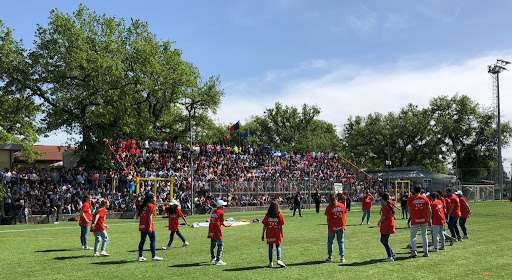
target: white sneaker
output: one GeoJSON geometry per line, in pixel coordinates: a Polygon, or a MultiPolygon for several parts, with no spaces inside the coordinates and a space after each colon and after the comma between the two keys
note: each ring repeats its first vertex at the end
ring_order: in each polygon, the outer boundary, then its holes
{"type": "Polygon", "coordinates": [[[156,256],[151,259],[154,261],[162,261],[163,259],[163,258],[156,256]]]}
{"type": "Polygon", "coordinates": [[[107,257],[105,256],[110,256],[110,254],[106,253],[108,252],[103,251],[99,254],[102,256],[107,257]]]}
{"type": "Polygon", "coordinates": [[[140,262],[144,262],[146,259],[142,256],[143,257],[139,257],[138,260],[140,262]]]}
{"type": "Polygon", "coordinates": [[[227,262],[226,264],[223,260],[219,259],[215,264],[216,265],[223,266],[227,264],[227,262]]]}
{"type": "Polygon", "coordinates": [[[182,245],[182,247],[186,247],[189,246],[189,242],[185,241],[182,245]]]}
{"type": "Polygon", "coordinates": [[[97,257],[101,255],[97,252],[96,252],[92,255],[95,257],[97,257]]]}
{"type": "Polygon", "coordinates": [[[345,258],[343,257],[340,258],[340,263],[342,263],[342,264],[346,262],[345,258]]]}
{"type": "Polygon", "coordinates": [[[285,263],[281,260],[277,260],[277,264],[282,268],[286,267],[285,263]]]}
{"type": "Polygon", "coordinates": [[[164,246],[163,245],[162,250],[167,251],[172,247],[168,247],[164,246]]]}
{"type": "Polygon", "coordinates": [[[216,264],[216,259],[214,258],[212,258],[210,262],[212,264],[216,264]]]}
{"type": "Polygon", "coordinates": [[[387,257],[386,260],[388,262],[394,262],[395,261],[393,257],[387,257]]]}
{"type": "Polygon", "coordinates": [[[331,258],[330,256],[326,258],[325,262],[329,262],[328,263],[332,262],[332,256],[331,258]]]}
{"type": "Polygon", "coordinates": [[[273,264],[271,261],[268,265],[268,268],[273,268],[273,264]]]}

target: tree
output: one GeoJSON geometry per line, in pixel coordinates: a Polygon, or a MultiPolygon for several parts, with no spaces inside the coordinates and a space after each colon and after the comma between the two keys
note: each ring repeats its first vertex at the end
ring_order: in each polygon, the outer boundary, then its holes
{"type": "Polygon", "coordinates": [[[40,111],[35,101],[23,87],[20,87],[18,81],[8,78],[20,68],[25,67],[25,62],[20,54],[24,52],[20,42],[13,39],[11,29],[6,28],[4,24],[0,21],[0,119],[0,143],[22,144],[25,157],[30,160],[36,155],[32,145],[38,140],[39,128],[37,125],[36,116],[40,111]]]}
{"type": "Polygon", "coordinates": [[[196,96],[211,98],[210,102],[200,103],[199,114],[204,120],[206,112],[214,111],[218,107],[222,93],[218,88],[218,80],[212,77],[202,84],[199,72],[192,64],[182,59],[180,50],[173,48],[172,43],[168,41],[161,41],[151,32],[147,23],[135,19],[128,23],[123,19],[98,14],[82,5],[71,15],[52,9],[47,26],[38,26],[35,36],[34,48],[26,51],[20,48],[11,50],[13,56],[19,58],[19,65],[9,64],[13,70],[3,77],[3,81],[9,81],[15,84],[17,89],[40,101],[43,109],[43,124],[46,131],[62,129],[82,136],[79,149],[83,163],[90,165],[98,165],[97,159],[105,152],[103,141],[108,138],[127,138],[151,139],[165,137],[180,138],[186,130],[187,113],[183,106],[184,100],[196,96]]]}

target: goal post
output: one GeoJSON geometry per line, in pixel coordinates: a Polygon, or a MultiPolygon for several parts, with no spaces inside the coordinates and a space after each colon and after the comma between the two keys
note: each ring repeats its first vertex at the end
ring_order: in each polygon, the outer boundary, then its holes
{"type": "Polygon", "coordinates": [[[411,180],[396,180],[394,181],[395,189],[395,199],[398,199],[399,198],[401,193],[406,192],[409,194],[411,193],[411,180]]]}
{"type": "Polygon", "coordinates": [[[139,194],[142,190],[142,186],[147,183],[149,184],[152,191],[155,196],[157,196],[159,187],[162,187],[162,182],[166,187],[168,184],[169,188],[169,201],[171,201],[174,197],[174,179],[173,177],[165,178],[150,178],[136,177],[135,180],[136,194],[139,194]]]}

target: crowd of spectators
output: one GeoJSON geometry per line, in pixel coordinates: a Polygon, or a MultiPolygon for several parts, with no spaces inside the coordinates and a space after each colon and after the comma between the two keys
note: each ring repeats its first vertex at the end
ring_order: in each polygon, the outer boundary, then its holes
{"type": "MultiPolygon", "coordinates": [[[[326,192],[332,191],[333,182],[340,182],[351,186],[350,192],[355,201],[373,183],[369,179],[335,153],[285,153],[274,151],[268,147],[205,145],[196,146],[191,149],[185,145],[163,141],[138,141],[130,139],[114,142],[110,141],[106,143],[111,152],[114,169],[110,171],[99,171],[77,168],[68,170],[60,169],[43,170],[29,169],[17,169],[0,171],[0,181],[7,187],[4,197],[4,207],[7,213],[15,214],[21,218],[29,215],[59,213],[68,214],[77,213],[81,206],[80,199],[87,192],[96,204],[102,198],[110,199],[112,211],[133,211],[137,203],[135,178],[174,178],[173,194],[185,210],[191,208],[192,199],[190,175],[192,171],[195,192],[193,202],[196,209],[203,212],[209,211],[215,199],[221,198],[228,202],[230,206],[264,206],[274,199],[283,204],[289,203],[291,196],[297,191],[301,191],[305,200],[309,199],[310,191],[319,190],[324,201],[326,192]]],[[[157,202],[169,201],[170,187],[169,181],[141,181],[140,186],[140,193],[156,190],[157,202]]]]}

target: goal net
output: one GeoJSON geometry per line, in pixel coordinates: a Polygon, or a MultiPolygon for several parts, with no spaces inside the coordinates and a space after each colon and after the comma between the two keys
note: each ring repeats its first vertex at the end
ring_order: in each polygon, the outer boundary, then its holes
{"type": "Polygon", "coordinates": [[[462,185],[462,191],[469,201],[477,201],[494,200],[495,198],[495,186],[493,185],[462,185]]]}
{"type": "Polygon", "coordinates": [[[136,194],[145,193],[149,191],[153,193],[156,200],[157,204],[161,204],[166,202],[170,202],[174,197],[174,192],[173,194],[174,186],[174,177],[166,178],[147,178],[135,177],[136,190],[136,194]]]}

